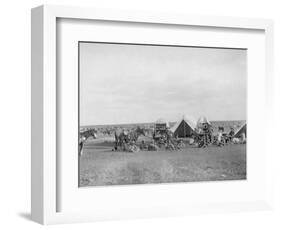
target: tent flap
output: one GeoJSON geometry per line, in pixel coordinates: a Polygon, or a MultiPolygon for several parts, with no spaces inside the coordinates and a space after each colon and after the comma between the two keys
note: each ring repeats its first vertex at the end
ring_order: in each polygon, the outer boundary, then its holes
{"type": "Polygon", "coordinates": [[[184,117],[176,123],[170,130],[171,131],[177,136],[180,137],[188,137],[192,135],[194,131],[195,127],[195,124],[190,120],[184,117]]]}
{"type": "Polygon", "coordinates": [[[240,137],[242,133],[245,133],[245,136],[247,136],[247,124],[246,123],[244,124],[237,130],[236,131],[234,135],[234,137],[240,137]]]}

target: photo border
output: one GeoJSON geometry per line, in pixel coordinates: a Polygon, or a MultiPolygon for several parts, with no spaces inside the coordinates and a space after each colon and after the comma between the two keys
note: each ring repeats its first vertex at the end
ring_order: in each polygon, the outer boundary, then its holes
{"type": "MultiPolygon", "coordinates": [[[[57,144],[57,109],[57,103],[56,54],[56,22],[57,18],[68,18],[80,20],[86,19],[106,21],[112,22],[117,21],[139,23],[150,23],[165,26],[187,25],[205,27],[226,28],[259,29],[264,30],[266,41],[265,67],[266,83],[266,103],[268,110],[266,120],[270,121],[273,116],[274,101],[273,92],[273,24],[272,20],[228,17],[179,15],[169,14],[162,14],[147,12],[123,11],[119,11],[74,7],[45,5],[32,9],[32,18],[31,22],[32,30],[31,37],[32,49],[31,53],[32,65],[31,69],[32,91],[32,126],[31,130],[32,134],[31,173],[31,216],[33,220],[42,224],[48,224],[72,222],[89,221],[96,220],[98,216],[94,213],[89,213],[79,217],[73,216],[67,213],[61,212],[56,212],[57,208],[57,201],[56,187],[60,185],[56,178],[57,156],[56,158],[57,144]]],[[[272,207],[272,181],[269,179],[272,172],[270,163],[266,166],[269,171],[269,175],[267,175],[267,186],[270,191],[266,200],[260,203],[256,203],[251,206],[246,204],[236,204],[226,207],[233,211],[240,209],[253,209],[258,210],[272,207]]],[[[226,208],[223,204],[209,208],[215,212],[226,208]]],[[[273,130],[268,124],[266,129],[269,133],[273,130]]],[[[271,142],[268,134],[266,137],[267,145],[271,142]]],[[[267,152],[268,156],[273,153],[267,152]]],[[[106,219],[110,217],[102,217],[106,219]]]]}

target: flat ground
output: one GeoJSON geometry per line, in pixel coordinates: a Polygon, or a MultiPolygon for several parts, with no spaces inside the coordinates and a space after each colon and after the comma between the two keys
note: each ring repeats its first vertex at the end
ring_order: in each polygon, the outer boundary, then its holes
{"type": "Polygon", "coordinates": [[[165,150],[155,151],[140,151],[135,153],[115,151],[111,151],[113,144],[108,141],[89,141],[86,145],[83,154],[80,158],[80,186],[92,186],[115,185],[137,184],[156,183],[207,181],[226,180],[237,180],[246,179],[246,144],[232,144],[222,147],[211,146],[206,148],[198,148],[189,146],[178,151],[169,151],[165,150]]]}

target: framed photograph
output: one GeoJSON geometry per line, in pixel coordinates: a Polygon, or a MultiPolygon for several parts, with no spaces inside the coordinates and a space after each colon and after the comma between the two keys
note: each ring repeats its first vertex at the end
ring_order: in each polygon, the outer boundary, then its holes
{"type": "Polygon", "coordinates": [[[100,10],[96,9],[58,6],[42,6],[32,9],[32,200],[31,208],[33,220],[43,224],[49,224],[131,218],[161,217],[211,212],[242,211],[270,209],[272,195],[271,140],[273,129],[271,124],[274,104],[272,92],[273,78],[273,24],[271,20],[222,17],[175,15],[141,12],[100,10]]]}

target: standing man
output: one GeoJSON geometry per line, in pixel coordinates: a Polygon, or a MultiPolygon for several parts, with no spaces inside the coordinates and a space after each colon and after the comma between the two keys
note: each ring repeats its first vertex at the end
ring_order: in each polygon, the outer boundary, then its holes
{"type": "Polygon", "coordinates": [[[203,134],[203,146],[201,147],[206,147],[208,145],[209,141],[209,125],[206,123],[203,124],[203,130],[202,128],[203,134]]]}

